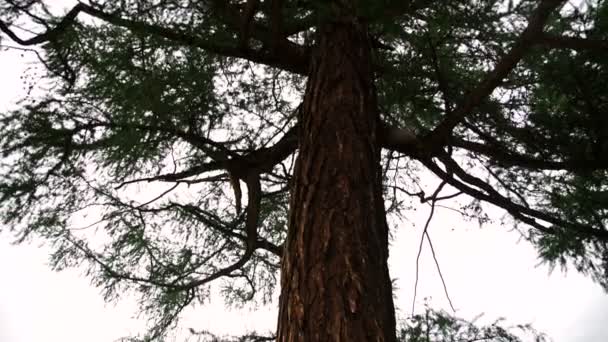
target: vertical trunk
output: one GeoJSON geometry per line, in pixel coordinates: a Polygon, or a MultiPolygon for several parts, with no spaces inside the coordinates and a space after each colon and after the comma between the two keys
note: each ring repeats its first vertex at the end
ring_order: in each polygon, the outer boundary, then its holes
{"type": "Polygon", "coordinates": [[[370,43],[365,26],[352,19],[324,25],[319,29],[317,49],[311,69],[300,119],[300,143],[292,196],[288,235],[282,265],[281,291],[277,341],[318,341],[323,342],[336,341],[395,341],[395,323],[391,284],[388,272],[388,231],[382,197],[379,160],[380,150],[376,133],[379,118],[371,68],[370,43]]]}

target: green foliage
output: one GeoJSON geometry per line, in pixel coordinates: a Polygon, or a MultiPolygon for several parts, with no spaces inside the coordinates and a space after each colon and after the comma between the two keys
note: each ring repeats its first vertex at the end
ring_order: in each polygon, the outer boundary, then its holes
{"type": "Polygon", "coordinates": [[[545,335],[536,331],[529,325],[523,325],[505,326],[505,319],[500,319],[488,325],[483,325],[476,322],[480,317],[478,317],[471,322],[451,315],[442,311],[437,311],[426,306],[425,312],[402,322],[398,335],[398,341],[407,342],[474,341],[501,342],[521,342],[525,341],[544,342],[549,340],[545,335]]]}

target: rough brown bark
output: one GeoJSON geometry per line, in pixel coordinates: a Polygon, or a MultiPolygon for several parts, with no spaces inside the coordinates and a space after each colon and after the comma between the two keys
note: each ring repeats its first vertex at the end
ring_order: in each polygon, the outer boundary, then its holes
{"type": "Polygon", "coordinates": [[[318,42],[311,68],[300,119],[299,155],[296,165],[288,234],[282,265],[281,291],[277,341],[321,341],[395,341],[395,322],[391,283],[388,271],[388,232],[382,196],[379,160],[380,148],[376,134],[379,120],[371,66],[371,46],[365,26],[353,19],[325,25],[318,30],[318,42]]]}

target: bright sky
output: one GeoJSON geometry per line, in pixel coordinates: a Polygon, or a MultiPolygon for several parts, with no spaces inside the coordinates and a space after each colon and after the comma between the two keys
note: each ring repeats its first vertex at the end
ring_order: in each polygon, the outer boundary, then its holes
{"type": "MultiPolygon", "coordinates": [[[[448,210],[438,210],[429,229],[452,300],[460,316],[469,319],[485,311],[485,322],[503,316],[511,323],[532,323],[538,330],[546,332],[558,342],[608,342],[608,296],[590,280],[575,272],[571,272],[566,276],[557,271],[550,276],[546,267],[535,267],[538,263],[534,250],[524,241],[518,243],[518,235],[499,225],[488,225],[481,229],[474,223],[462,221],[459,216],[448,210]]],[[[36,244],[15,246],[9,244],[10,236],[5,233],[0,238],[0,342],[78,342],[82,341],[107,342],[141,330],[142,322],[133,318],[135,307],[133,301],[128,298],[117,305],[105,304],[99,293],[78,270],[70,270],[59,273],[52,272],[46,265],[48,250],[36,244]]],[[[239,311],[225,308],[219,298],[208,305],[186,312],[183,328],[206,329],[220,333],[238,333],[253,329],[274,330],[276,315],[272,308],[260,308],[254,312],[246,310],[239,311]]],[[[391,276],[398,279],[397,306],[404,316],[410,311],[413,292],[415,260],[422,226],[428,214],[428,207],[420,206],[419,216],[409,218],[417,223],[416,231],[407,221],[400,227],[391,250],[391,276]]],[[[4,110],[25,93],[20,78],[27,66],[17,52],[0,52],[0,111],[4,110]]],[[[423,253],[417,304],[417,309],[422,309],[423,298],[431,295],[433,305],[449,309],[427,245],[423,253]]]]}

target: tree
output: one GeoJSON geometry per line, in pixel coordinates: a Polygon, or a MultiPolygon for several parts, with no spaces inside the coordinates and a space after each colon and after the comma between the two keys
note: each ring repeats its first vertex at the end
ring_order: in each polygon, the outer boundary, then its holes
{"type": "Polygon", "coordinates": [[[432,204],[460,196],[463,214],[483,220],[486,204],[502,208],[525,238],[537,247],[542,259],[554,265],[572,265],[608,290],[608,132],[608,59],[608,6],[605,1],[392,1],[168,0],[82,1],[60,16],[50,8],[51,1],[5,0],[0,8],[2,39],[24,48],[35,47],[44,69],[45,96],[25,99],[20,109],[2,116],[0,199],[3,220],[23,241],[34,235],[48,240],[56,249],[50,260],[57,269],[85,264],[89,275],[110,299],[129,290],[141,294],[142,311],[156,319],[148,338],[160,338],[189,304],[205,300],[209,283],[220,279],[229,300],[268,300],[281,273],[277,341],[395,341],[397,330],[387,264],[390,231],[386,216],[405,214],[408,197],[432,204]],[[430,195],[419,187],[418,174],[428,169],[440,182],[430,195]],[[76,228],[85,214],[93,217],[89,226],[76,228]]]}
{"type": "Polygon", "coordinates": [[[503,327],[503,319],[498,320],[489,325],[483,326],[474,324],[478,317],[472,322],[456,318],[445,312],[433,310],[427,305],[425,305],[425,310],[423,314],[413,316],[410,320],[405,322],[399,330],[398,337],[398,341],[424,342],[447,341],[481,341],[504,342],[521,342],[522,340],[515,332],[515,330],[523,333],[537,342],[542,342],[546,341],[546,336],[537,332],[530,325],[518,325],[510,327],[503,327]]]}

